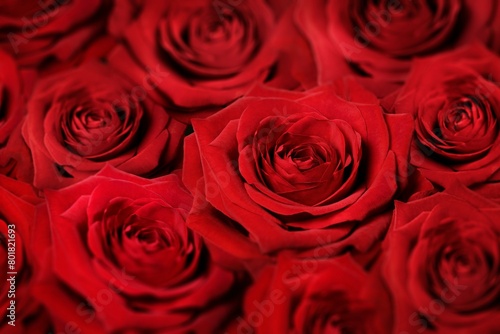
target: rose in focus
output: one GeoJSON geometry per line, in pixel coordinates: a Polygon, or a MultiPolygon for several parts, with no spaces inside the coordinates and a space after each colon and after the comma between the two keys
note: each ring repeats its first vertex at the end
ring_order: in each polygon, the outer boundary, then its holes
{"type": "Polygon", "coordinates": [[[350,79],[303,93],[296,93],[277,90],[255,90],[256,97],[244,98],[205,120],[193,119],[194,133],[186,139],[183,181],[195,196],[195,202],[187,224],[218,247],[239,258],[250,259],[285,249],[293,249],[312,254],[316,246],[321,245],[333,254],[347,247],[366,252],[384,233],[389,221],[391,201],[399,186],[405,185],[406,162],[413,129],[409,115],[384,115],[377,99],[350,79]]]}

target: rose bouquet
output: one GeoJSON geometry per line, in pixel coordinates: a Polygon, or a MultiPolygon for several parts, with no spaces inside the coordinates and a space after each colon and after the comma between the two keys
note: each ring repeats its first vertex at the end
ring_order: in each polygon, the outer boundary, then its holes
{"type": "Polygon", "coordinates": [[[2,334],[158,334],[257,334],[280,333],[438,334],[500,333],[500,20],[500,4],[493,0],[367,0],[162,0],[50,0],[28,1],[0,1],[0,226],[2,334]]]}

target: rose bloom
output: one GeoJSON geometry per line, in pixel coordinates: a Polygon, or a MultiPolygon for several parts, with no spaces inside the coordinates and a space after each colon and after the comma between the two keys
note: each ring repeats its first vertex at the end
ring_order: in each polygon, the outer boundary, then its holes
{"type": "Polygon", "coordinates": [[[300,260],[289,256],[280,256],[276,265],[266,267],[256,279],[255,283],[246,291],[243,314],[237,317],[225,333],[237,334],[250,333],[258,334],[267,333],[297,334],[304,333],[318,334],[331,333],[350,333],[354,334],[377,333],[385,333],[375,317],[375,301],[368,300],[365,291],[369,287],[367,273],[348,254],[337,258],[300,260]]]}
{"type": "Polygon", "coordinates": [[[151,175],[165,172],[178,153],[185,126],[171,118],[165,109],[147,97],[147,92],[150,87],[148,81],[144,80],[144,86],[135,86],[105,65],[98,63],[88,63],[78,68],[51,76],[39,82],[28,104],[28,113],[23,129],[23,135],[32,152],[35,172],[34,185],[39,188],[58,188],[74,183],[99,171],[106,163],[128,172],[139,175],[151,175]]]}
{"type": "Polygon", "coordinates": [[[35,0],[23,1],[7,0],[0,3],[0,32],[0,49],[12,54],[22,66],[39,66],[45,61],[55,60],[62,61],[67,61],[78,55],[86,45],[94,38],[105,31],[106,25],[106,18],[111,8],[111,1],[105,0],[35,0]]]}
{"type": "Polygon", "coordinates": [[[188,225],[218,247],[239,258],[258,259],[261,253],[269,255],[283,249],[293,249],[311,253],[318,244],[323,244],[331,255],[348,246],[357,251],[366,251],[385,231],[390,219],[385,210],[390,205],[399,185],[404,184],[404,172],[413,128],[409,115],[384,115],[376,97],[349,79],[333,85],[319,87],[304,93],[262,89],[254,92],[255,96],[243,98],[209,118],[193,120],[194,133],[185,139],[183,180],[195,197],[195,203],[188,219],[188,225]]]}
{"type": "Polygon", "coordinates": [[[21,86],[21,82],[16,62],[7,54],[1,51],[0,52],[0,148],[4,147],[8,139],[10,134],[22,118],[23,110],[21,86]]]}
{"type": "MultiPolygon", "coordinates": [[[[289,89],[300,89],[305,86],[309,87],[314,84],[312,57],[308,45],[293,24],[290,4],[275,0],[231,1],[194,0],[190,1],[140,1],[139,15],[130,25],[125,32],[125,46],[117,49],[110,57],[110,62],[126,74],[139,81],[144,73],[153,70],[168,74],[167,78],[157,83],[157,92],[164,101],[183,112],[206,111],[215,111],[215,107],[227,104],[246,93],[256,83],[265,83],[272,86],[289,89]]],[[[188,119],[190,115],[178,115],[188,119]]]]}
{"type": "Polygon", "coordinates": [[[2,318],[0,325],[0,332],[9,334],[38,333],[43,334],[48,332],[48,322],[42,311],[39,303],[32,301],[32,284],[35,276],[33,268],[33,256],[31,246],[33,236],[32,232],[35,221],[35,205],[42,201],[37,197],[32,187],[28,184],[14,180],[0,174],[0,277],[1,281],[0,294],[0,314],[2,318]],[[15,301],[12,308],[11,301],[15,301]],[[12,314],[13,318],[8,316],[12,314]]]}
{"type": "Polygon", "coordinates": [[[394,333],[498,333],[500,287],[499,283],[500,275],[500,206],[459,184],[454,184],[442,193],[407,203],[396,202],[393,225],[388,235],[383,258],[382,274],[390,290],[393,303],[394,325],[394,333]]]}
{"type": "Polygon", "coordinates": [[[7,175],[13,178],[19,179],[27,182],[31,182],[33,175],[33,171],[32,164],[29,152],[21,136],[21,125],[24,112],[24,101],[20,76],[15,61],[6,53],[0,51],[0,174],[7,175]]]}
{"type": "Polygon", "coordinates": [[[46,191],[47,208],[40,208],[37,217],[37,249],[43,277],[39,282],[35,295],[47,308],[52,316],[55,332],[68,331],[68,326],[83,333],[215,333],[235,307],[234,303],[236,275],[213,264],[201,238],[186,227],[185,220],[192,203],[192,197],[182,185],[179,176],[172,174],[153,180],[144,179],[107,167],[96,175],[64,189],[55,191],[46,191]]]}
{"type": "Polygon", "coordinates": [[[411,155],[411,163],[427,178],[436,184],[443,185],[458,180],[467,185],[479,184],[486,181],[500,181],[500,141],[498,120],[500,115],[500,59],[479,45],[473,45],[453,52],[415,61],[408,79],[402,89],[384,99],[384,104],[388,110],[399,114],[411,113],[415,120],[415,133],[411,155]]]}
{"type": "Polygon", "coordinates": [[[500,6],[496,0],[434,0],[430,1],[416,0],[398,0],[368,1],[356,0],[348,1],[326,0],[302,0],[296,11],[297,22],[312,45],[317,63],[320,80],[328,81],[346,72],[357,74],[372,89],[382,96],[396,86],[403,82],[409,69],[412,58],[434,54],[479,40],[496,50],[500,49],[499,37],[500,31],[500,22],[496,19],[500,12],[500,6]],[[376,81],[364,80],[375,77],[376,81]]]}

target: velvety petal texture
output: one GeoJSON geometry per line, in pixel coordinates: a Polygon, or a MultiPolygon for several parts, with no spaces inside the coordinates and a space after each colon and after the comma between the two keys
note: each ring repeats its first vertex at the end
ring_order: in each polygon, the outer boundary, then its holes
{"type": "Polygon", "coordinates": [[[279,257],[276,265],[267,267],[262,271],[255,283],[246,291],[243,314],[236,319],[229,333],[280,333],[295,334],[304,333],[319,334],[330,333],[334,334],[347,333],[357,334],[366,333],[383,333],[373,320],[375,304],[366,298],[365,291],[369,285],[368,275],[358,263],[351,257],[347,255],[332,259],[298,260],[288,255],[284,255],[279,257]]]}
{"type": "Polygon", "coordinates": [[[31,183],[33,176],[33,171],[30,153],[21,135],[21,128],[23,119],[25,104],[25,98],[23,92],[22,79],[18,69],[18,65],[12,57],[0,50],[0,174],[31,183]]]}
{"type": "Polygon", "coordinates": [[[387,109],[398,114],[410,113],[415,118],[415,134],[413,142],[410,162],[429,180],[442,186],[457,180],[466,185],[479,184],[486,181],[500,181],[500,123],[500,63],[497,57],[478,44],[452,52],[414,62],[410,76],[402,88],[383,101],[387,109]]]}
{"type": "Polygon", "coordinates": [[[249,97],[240,100],[208,119],[193,121],[194,133],[186,139],[183,179],[195,198],[195,204],[188,219],[188,225],[230,254],[248,259],[286,249],[309,252],[319,244],[327,244],[333,254],[349,246],[365,251],[384,233],[388,223],[386,212],[396,191],[404,182],[403,171],[407,164],[398,163],[407,159],[412,129],[411,116],[399,118],[399,126],[406,135],[398,138],[399,144],[395,145],[390,119],[395,115],[384,115],[377,99],[352,81],[348,80],[299,94],[282,91],[269,91],[269,97],[249,97]],[[214,230],[225,237],[221,240],[215,236],[214,230]]]}
{"type": "Polygon", "coordinates": [[[360,81],[380,96],[388,94],[405,81],[413,58],[435,54],[478,41],[496,51],[500,50],[498,39],[500,32],[500,23],[495,18],[499,15],[500,5],[494,0],[384,0],[378,1],[370,0],[337,1],[333,0],[302,0],[296,11],[296,22],[304,33],[313,47],[318,70],[318,77],[326,82],[346,74],[356,75],[360,81]],[[328,30],[328,36],[323,32],[328,30]]]}
{"type": "Polygon", "coordinates": [[[8,139],[8,135],[12,132],[14,127],[19,123],[22,117],[22,107],[23,107],[21,91],[21,79],[15,61],[7,54],[3,52],[0,52],[0,148],[4,146],[8,139]]]}
{"type": "Polygon", "coordinates": [[[48,206],[39,208],[38,213],[40,240],[37,244],[40,258],[45,260],[44,274],[37,287],[36,296],[52,313],[64,329],[64,323],[71,321],[82,331],[95,333],[128,332],[202,333],[215,332],[232,311],[234,300],[230,297],[237,297],[232,291],[237,281],[235,274],[213,264],[209,254],[200,237],[187,228],[185,220],[192,204],[192,197],[182,185],[178,176],[174,174],[153,180],[144,179],[107,167],[95,176],[62,190],[46,192],[48,206]],[[67,299],[71,307],[63,313],[58,298],[67,299]]]}
{"type": "Polygon", "coordinates": [[[500,263],[499,230],[500,208],[498,204],[472,191],[457,183],[451,186],[442,193],[407,203],[396,203],[393,224],[386,243],[382,274],[390,288],[395,316],[395,331],[417,332],[456,333],[465,330],[469,332],[494,333],[497,327],[499,312],[498,307],[500,263]]]}
{"type": "Polygon", "coordinates": [[[500,334],[500,0],[0,0],[0,334],[500,334]]]}
{"type": "Polygon", "coordinates": [[[40,303],[33,301],[32,296],[33,291],[32,287],[38,273],[34,268],[34,254],[31,246],[34,239],[33,231],[35,220],[35,206],[43,200],[36,195],[35,190],[31,185],[0,175],[0,278],[2,282],[0,289],[0,300],[2,321],[0,325],[0,332],[5,333],[20,334],[28,332],[38,334],[47,332],[49,325],[47,315],[42,309],[40,303]]]}
{"type": "Polygon", "coordinates": [[[126,42],[125,47],[118,47],[110,56],[110,62],[121,71],[136,81],[140,81],[147,72],[154,71],[160,75],[154,76],[155,94],[180,112],[179,117],[188,120],[193,112],[200,112],[204,115],[215,107],[227,104],[246,93],[257,83],[265,83],[271,86],[289,89],[301,89],[311,86],[315,82],[311,52],[306,42],[293,24],[292,17],[293,3],[276,0],[234,1],[219,1],[196,0],[183,2],[175,1],[146,1],[139,5],[140,13],[131,23],[124,33],[126,42]]]}
{"type": "Polygon", "coordinates": [[[147,97],[146,89],[142,86],[135,86],[105,65],[92,62],[75,69],[48,77],[39,83],[28,104],[28,112],[23,130],[23,135],[31,150],[35,167],[34,185],[39,188],[50,188],[54,189],[74,183],[96,173],[108,163],[124,171],[139,175],[150,175],[167,171],[171,162],[176,158],[186,126],[171,118],[165,109],[147,97]]]}
{"type": "Polygon", "coordinates": [[[22,66],[33,67],[38,67],[48,61],[56,59],[60,61],[68,61],[78,56],[79,52],[96,37],[105,31],[107,17],[111,9],[113,1],[103,0],[43,0],[15,1],[7,0],[0,3],[0,48],[14,56],[22,66]]]}

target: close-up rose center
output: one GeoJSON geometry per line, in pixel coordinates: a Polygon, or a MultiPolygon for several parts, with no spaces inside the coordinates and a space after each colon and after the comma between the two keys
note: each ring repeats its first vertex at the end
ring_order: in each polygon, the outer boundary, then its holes
{"type": "Polygon", "coordinates": [[[466,96],[458,98],[454,98],[448,101],[443,102],[441,107],[435,116],[426,108],[422,108],[419,117],[416,121],[416,134],[419,142],[439,155],[439,157],[454,161],[461,162],[477,159],[486,154],[495,142],[498,136],[498,130],[497,119],[493,107],[488,100],[480,97],[470,96],[466,96]]]}
{"type": "Polygon", "coordinates": [[[185,226],[185,221],[175,209],[164,207],[161,202],[153,201],[148,202],[143,200],[115,199],[106,209],[89,236],[91,240],[102,245],[103,252],[94,250],[94,255],[106,261],[111,261],[114,265],[124,269],[128,274],[133,276],[145,283],[152,286],[166,286],[180,279],[187,268],[192,265],[195,258],[196,248],[193,243],[192,236],[185,226]],[[104,235],[108,236],[103,239],[104,235]]]}
{"type": "Polygon", "coordinates": [[[450,111],[446,116],[444,122],[444,126],[447,130],[456,132],[463,129],[471,123],[471,116],[469,110],[465,107],[463,107],[458,109],[450,111]]]}
{"type": "Polygon", "coordinates": [[[297,169],[303,172],[311,169],[324,163],[328,160],[328,151],[321,145],[312,144],[310,145],[300,145],[287,149],[285,145],[278,147],[276,151],[276,155],[281,159],[295,165],[297,169]]]}
{"type": "Polygon", "coordinates": [[[346,121],[325,119],[320,116],[312,114],[310,115],[293,115],[287,118],[281,117],[270,117],[263,121],[255,133],[253,141],[252,156],[257,158],[255,166],[261,179],[262,184],[269,190],[278,195],[290,200],[306,205],[323,205],[342,198],[351,188],[355,181],[361,154],[361,140],[359,135],[346,121]]]}
{"type": "Polygon", "coordinates": [[[443,129],[442,134],[444,138],[448,137],[452,138],[454,134],[459,133],[465,130],[475,130],[471,127],[484,125],[484,121],[492,117],[490,107],[490,105],[474,98],[466,97],[455,102],[450,106],[446,106],[438,115],[441,129],[443,129]]]}
{"type": "Polygon", "coordinates": [[[471,312],[476,311],[489,304],[499,293],[497,278],[499,265],[499,250],[495,233],[486,226],[481,226],[484,222],[466,221],[453,221],[443,226],[443,230],[429,239],[432,244],[431,251],[433,262],[428,273],[428,281],[431,285],[431,290],[435,296],[446,296],[448,305],[458,312],[471,312]],[[463,224],[457,228],[455,224],[463,224]],[[444,232],[446,226],[448,232],[444,232]]]}
{"type": "Polygon", "coordinates": [[[114,107],[108,104],[97,103],[96,105],[86,106],[78,106],[74,108],[69,112],[63,114],[61,127],[63,144],[71,151],[83,157],[96,160],[101,159],[108,159],[113,155],[120,152],[126,148],[126,143],[130,142],[134,137],[136,133],[140,119],[135,119],[131,109],[122,107],[114,107]]]}
{"type": "Polygon", "coordinates": [[[160,228],[151,226],[146,222],[137,222],[139,223],[128,225],[124,230],[124,235],[131,241],[136,243],[142,247],[146,252],[154,252],[166,247],[169,247],[169,243],[168,238],[165,237],[165,231],[160,228]]]}
{"type": "Polygon", "coordinates": [[[175,11],[167,13],[159,23],[159,43],[170,59],[186,72],[199,78],[211,78],[231,76],[239,72],[241,68],[255,53],[259,45],[258,30],[252,20],[236,9],[210,6],[187,13],[179,14],[175,11]],[[170,21],[175,18],[178,23],[173,26],[170,21]]]}
{"type": "Polygon", "coordinates": [[[193,37],[196,36],[209,43],[215,43],[229,41],[234,33],[242,33],[239,31],[242,27],[238,17],[233,14],[231,10],[225,10],[220,17],[211,13],[205,12],[200,19],[199,25],[193,28],[193,37]]]}
{"type": "Polygon", "coordinates": [[[419,0],[396,0],[372,1],[360,0],[353,2],[350,13],[353,33],[357,43],[383,52],[396,57],[407,57],[432,52],[434,48],[440,47],[443,43],[447,43],[452,40],[462,5],[460,0],[435,1],[419,0]]]}

